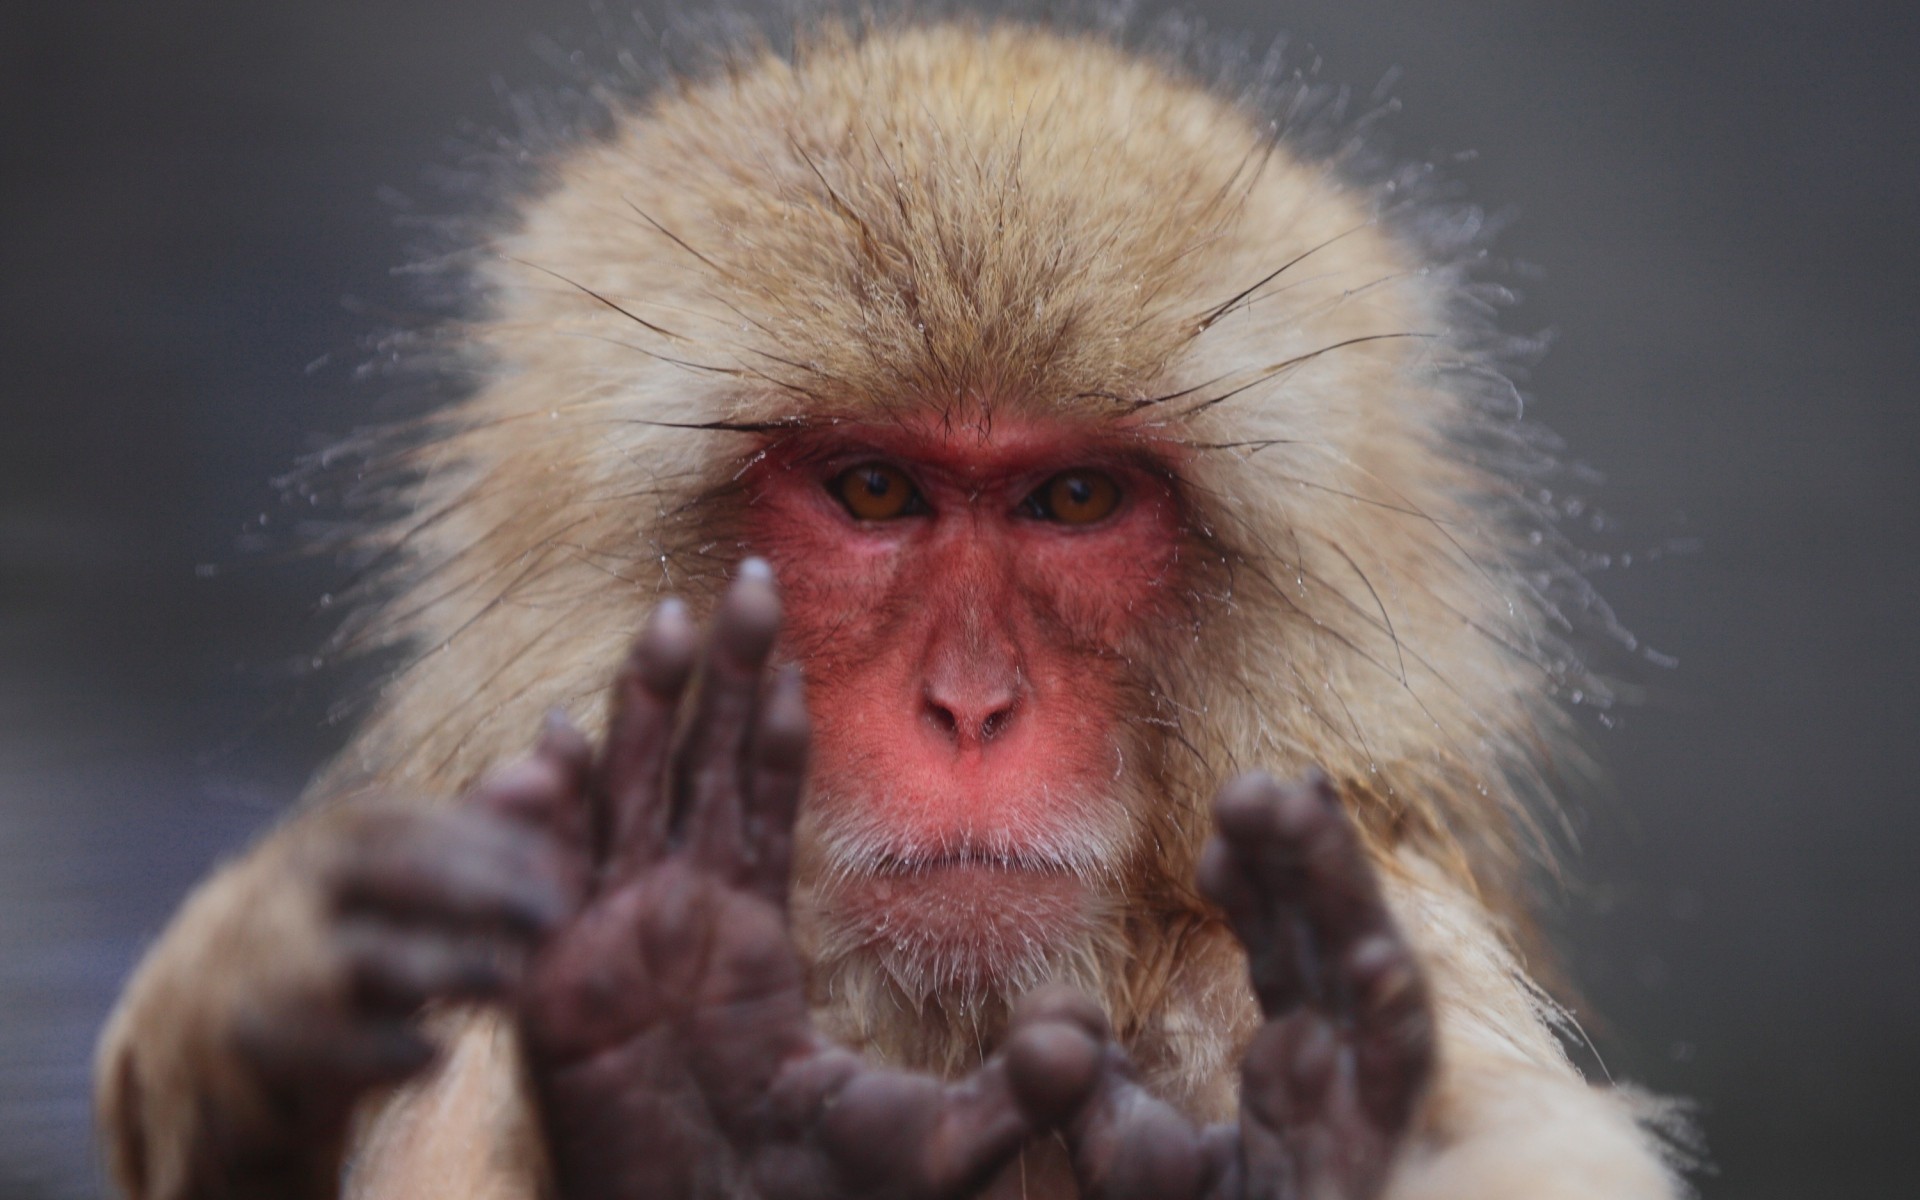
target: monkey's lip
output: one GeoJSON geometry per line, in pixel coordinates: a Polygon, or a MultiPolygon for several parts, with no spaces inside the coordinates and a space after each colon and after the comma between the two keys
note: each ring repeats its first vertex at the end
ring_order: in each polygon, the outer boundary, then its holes
{"type": "MultiPolygon", "coordinates": [[[[919,945],[935,944],[984,952],[989,948],[1049,943],[1079,925],[1088,913],[1093,895],[1083,882],[1065,870],[1033,870],[984,861],[957,859],[935,864],[930,862],[897,872],[871,874],[838,890],[830,906],[840,918],[880,939],[919,945]]],[[[987,955],[1000,958],[1001,950],[987,955]]]]}
{"type": "Polygon", "coordinates": [[[980,848],[962,848],[924,855],[882,855],[867,873],[876,877],[893,877],[976,871],[1030,875],[1069,875],[1075,873],[1069,864],[1038,855],[980,848]]]}
{"type": "Polygon", "coordinates": [[[1002,923],[1041,918],[1080,908],[1089,895],[1089,888],[1076,872],[1058,864],[1023,864],[1003,856],[963,852],[870,868],[836,889],[836,907],[850,915],[861,914],[886,926],[904,922],[923,927],[955,924],[964,929],[977,929],[983,920],[1002,923]]]}
{"type": "Polygon", "coordinates": [[[821,915],[836,939],[870,947],[913,978],[963,979],[976,983],[1011,977],[1025,963],[1084,936],[1104,907],[1100,870],[1069,864],[1029,846],[1015,850],[961,843],[896,845],[841,861],[841,870],[820,896],[821,915]]]}

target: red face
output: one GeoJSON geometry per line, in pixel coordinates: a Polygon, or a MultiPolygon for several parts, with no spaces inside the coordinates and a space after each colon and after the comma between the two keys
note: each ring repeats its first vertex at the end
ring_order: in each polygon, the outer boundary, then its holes
{"type": "Polygon", "coordinates": [[[1135,659],[1146,635],[1172,610],[1181,521],[1163,446],[1130,434],[997,419],[991,422],[839,425],[775,444],[749,476],[751,540],[777,566],[787,604],[786,651],[805,668],[816,736],[809,817],[820,853],[820,904],[836,938],[890,956],[911,955],[921,971],[986,983],[1092,927],[1134,854],[1141,772],[1130,758],[1146,742],[1135,659]]]}

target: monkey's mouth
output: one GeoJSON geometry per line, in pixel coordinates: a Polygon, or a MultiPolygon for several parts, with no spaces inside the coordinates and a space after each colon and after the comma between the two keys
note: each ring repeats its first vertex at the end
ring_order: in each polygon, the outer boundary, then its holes
{"type": "Polygon", "coordinates": [[[982,871],[1050,875],[1075,875],[1074,864],[1041,853],[969,846],[929,853],[884,853],[877,856],[868,869],[868,873],[876,877],[933,875],[945,872],[978,870],[982,871]]]}
{"type": "Polygon", "coordinates": [[[817,791],[811,801],[818,856],[810,873],[817,912],[830,945],[877,951],[900,971],[917,962],[931,978],[1010,979],[1020,963],[1082,941],[1110,913],[1120,893],[1128,849],[1122,804],[1098,787],[1065,792],[1056,785],[1052,790],[986,786],[959,796],[944,790],[876,797],[862,792],[817,791]]]}
{"type": "Polygon", "coordinates": [[[917,827],[885,814],[911,808],[902,804],[848,806],[837,811],[815,809],[825,879],[832,885],[869,881],[980,877],[1080,879],[1090,883],[1114,879],[1127,854],[1123,825],[1111,818],[1119,805],[1060,804],[1040,819],[994,820],[976,816],[963,824],[923,821],[917,827]]]}
{"type": "Polygon", "coordinates": [[[1098,892],[1058,864],[1037,869],[1014,865],[1001,856],[954,854],[870,873],[842,885],[823,898],[822,913],[833,941],[878,952],[894,971],[914,978],[974,984],[1009,980],[1036,957],[1082,940],[1105,907],[1098,892]]]}

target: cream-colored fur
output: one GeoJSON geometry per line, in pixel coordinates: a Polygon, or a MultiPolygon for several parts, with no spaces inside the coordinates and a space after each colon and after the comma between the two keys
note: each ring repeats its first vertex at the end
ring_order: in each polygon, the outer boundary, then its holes
{"type": "MultiPolygon", "coordinates": [[[[1262,115],[1094,38],[966,23],[821,33],[789,58],[745,48],[712,77],[664,87],[602,137],[558,155],[479,276],[489,304],[456,337],[482,384],[413,455],[412,515],[394,526],[391,596],[351,631],[356,644],[414,646],[359,737],[317,788],[454,796],[488,766],[523,749],[542,712],[559,705],[594,726],[608,674],[645,612],[668,591],[705,596],[745,546],[727,486],[770,423],[915,411],[1032,412],[1133,424],[1184,446],[1181,471],[1195,506],[1191,623],[1166,634],[1175,663],[1156,678],[1156,713],[1197,753],[1168,756],[1162,833],[1170,879],[1187,878],[1210,790],[1237,768],[1328,769],[1365,831],[1438,997],[1443,1075],[1390,1189],[1396,1200],[1670,1196],[1677,1184],[1625,1099],[1581,1081],[1554,1040],[1554,1009],[1515,961],[1530,803],[1567,749],[1551,688],[1569,662],[1542,598],[1498,448],[1516,443],[1479,402],[1487,372],[1456,264],[1435,262],[1380,215],[1381,198],[1267,136],[1262,115]]],[[[1128,930],[1105,1000],[1153,1087],[1202,1118],[1232,1112],[1237,1055],[1257,1018],[1230,937],[1177,887],[1154,922],[1128,930]]],[[[477,1017],[440,1074],[380,1109],[361,1142],[351,1189],[363,1197],[531,1195],[533,1144],[505,1028],[477,1017]]],[[[102,1044],[103,1114],[116,1146],[142,1141],[146,1200],[186,1195],[164,1170],[196,1136],[197,1049],[171,1036],[219,972],[196,947],[229,885],[217,880],[194,901],[143,968],[102,1044]]],[[[957,1066],[828,1001],[821,1019],[881,1054],[957,1066]]]]}

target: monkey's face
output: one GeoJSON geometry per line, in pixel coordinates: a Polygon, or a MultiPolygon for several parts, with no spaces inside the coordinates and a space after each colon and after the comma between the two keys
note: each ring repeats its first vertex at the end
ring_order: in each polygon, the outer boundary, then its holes
{"type": "Polygon", "coordinates": [[[1110,907],[1137,851],[1153,738],[1140,720],[1139,645],[1174,598],[1181,513],[1165,449],[1133,434],[980,414],[835,425],[774,444],[749,478],[751,541],[778,566],[788,604],[787,652],[804,667],[817,738],[808,811],[814,862],[807,872],[828,937],[848,950],[865,949],[922,987],[1004,986],[1091,931],[1110,907]]]}

